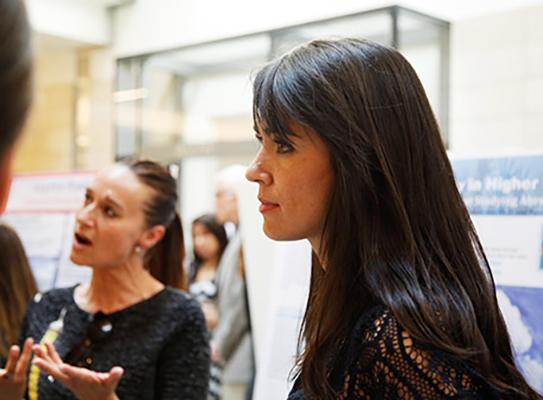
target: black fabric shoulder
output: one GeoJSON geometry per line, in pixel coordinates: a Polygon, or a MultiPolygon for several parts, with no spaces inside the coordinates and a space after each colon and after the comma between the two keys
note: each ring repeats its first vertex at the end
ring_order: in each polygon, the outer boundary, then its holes
{"type": "Polygon", "coordinates": [[[69,304],[74,302],[73,297],[75,287],[53,289],[42,293],[38,292],[30,302],[26,309],[21,328],[20,342],[21,346],[24,342],[25,338],[29,336],[30,321],[34,320],[58,316],[63,308],[69,304]]]}
{"type": "Polygon", "coordinates": [[[68,302],[73,301],[73,296],[76,285],[71,287],[61,288],[57,288],[49,290],[45,292],[36,294],[33,300],[38,303],[42,302],[52,304],[65,304],[68,302]]]}
{"type": "Polygon", "coordinates": [[[198,301],[185,292],[175,288],[167,287],[166,300],[168,312],[178,316],[177,322],[175,322],[180,328],[185,329],[187,324],[193,324],[200,325],[201,320],[205,320],[201,307],[198,301]]]}
{"type": "Polygon", "coordinates": [[[499,399],[498,394],[468,365],[452,356],[420,344],[401,326],[390,310],[381,307],[365,315],[358,323],[349,347],[351,352],[351,362],[343,378],[343,385],[338,399],[417,399],[421,400],[442,398],[499,399]]]}

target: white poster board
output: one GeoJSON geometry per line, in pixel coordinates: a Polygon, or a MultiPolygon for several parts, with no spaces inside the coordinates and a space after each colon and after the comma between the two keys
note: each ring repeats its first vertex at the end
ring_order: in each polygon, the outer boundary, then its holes
{"type": "Polygon", "coordinates": [[[89,268],[74,265],[69,259],[70,250],[72,242],[75,211],[81,206],[84,196],[84,191],[94,174],[90,173],[67,173],[63,174],[43,174],[14,176],[12,185],[5,213],[2,216],[2,220],[12,226],[18,233],[24,246],[40,291],[44,291],[56,287],[64,287],[87,281],[90,277],[91,272],[89,268]]]}
{"type": "Polygon", "coordinates": [[[298,334],[307,300],[311,263],[311,249],[308,241],[286,242],[275,242],[267,238],[262,231],[263,217],[258,211],[257,185],[247,182],[238,189],[241,229],[254,344],[255,348],[256,376],[253,398],[260,400],[270,400],[285,399],[292,385],[289,376],[293,366],[297,350],[298,334]]]}

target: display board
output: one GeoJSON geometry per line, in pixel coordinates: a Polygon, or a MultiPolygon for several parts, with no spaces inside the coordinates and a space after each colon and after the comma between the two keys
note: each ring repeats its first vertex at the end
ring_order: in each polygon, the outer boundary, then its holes
{"type": "Polygon", "coordinates": [[[263,217],[258,211],[259,203],[257,199],[258,186],[247,182],[238,188],[241,230],[253,334],[253,342],[255,347],[256,375],[253,398],[260,400],[273,400],[286,398],[292,384],[289,378],[297,352],[298,334],[307,300],[311,261],[311,249],[308,241],[286,242],[276,242],[267,238],[262,231],[263,217]]]}
{"type": "Polygon", "coordinates": [[[543,154],[524,154],[526,155],[492,156],[463,158],[458,156],[452,156],[452,163],[458,187],[468,208],[490,264],[497,287],[498,298],[502,312],[506,320],[516,354],[518,364],[532,386],[543,394],[543,320],[541,316],[541,306],[543,302],[543,154]]]}
{"type": "Polygon", "coordinates": [[[69,257],[73,235],[75,212],[83,203],[85,189],[92,177],[93,173],[67,173],[59,174],[23,175],[14,177],[5,213],[1,217],[3,221],[14,227],[22,240],[40,291],[44,291],[56,287],[64,287],[87,281],[90,277],[91,272],[89,268],[77,266],[70,262],[69,257]]]}

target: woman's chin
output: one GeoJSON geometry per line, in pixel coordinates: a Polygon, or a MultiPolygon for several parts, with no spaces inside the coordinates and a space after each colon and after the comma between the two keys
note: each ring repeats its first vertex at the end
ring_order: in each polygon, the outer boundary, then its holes
{"type": "Polygon", "coordinates": [[[264,223],[263,228],[264,234],[269,238],[276,241],[293,241],[298,240],[305,239],[305,235],[298,235],[293,232],[290,232],[283,229],[277,228],[272,227],[264,223]]]}
{"type": "Polygon", "coordinates": [[[87,265],[88,265],[88,261],[84,259],[86,257],[84,257],[76,251],[72,250],[69,257],[70,261],[76,265],[80,266],[87,265]]]}

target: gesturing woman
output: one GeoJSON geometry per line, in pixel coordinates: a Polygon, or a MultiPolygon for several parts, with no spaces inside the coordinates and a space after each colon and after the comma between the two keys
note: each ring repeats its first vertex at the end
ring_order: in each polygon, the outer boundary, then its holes
{"type": "Polygon", "coordinates": [[[29,374],[27,394],[30,399],[180,399],[205,399],[208,385],[209,351],[205,321],[198,303],[179,289],[185,286],[182,263],[184,252],[181,225],[176,210],[176,184],[166,168],[148,160],[116,164],[99,172],[87,189],[83,205],[77,213],[71,257],[74,263],[91,267],[93,274],[89,284],[50,291],[36,298],[28,309],[23,324],[22,337],[32,337],[37,344],[33,349],[36,356],[29,374]]]}

